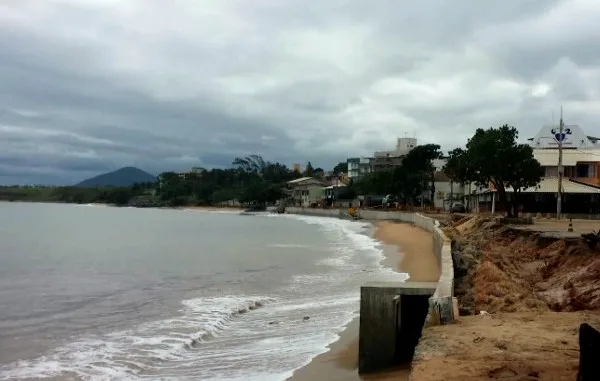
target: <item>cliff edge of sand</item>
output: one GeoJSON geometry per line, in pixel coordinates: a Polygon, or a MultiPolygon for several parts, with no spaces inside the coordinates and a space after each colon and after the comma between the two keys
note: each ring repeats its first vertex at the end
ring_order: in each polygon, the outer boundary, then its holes
{"type": "Polygon", "coordinates": [[[414,381],[454,381],[496,379],[509,380],[576,380],[579,359],[578,336],[579,325],[585,322],[600,329],[600,249],[589,247],[579,234],[563,234],[564,227],[557,225],[557,231],[536,226],[520,227],[502,225],[495,218],[476,216],[447,221],[445,232],[453,241],[452,253],[455,271],[454,291],[459,303],[461,315],[453,325],[425,328],[415,354],[410,379],[414,381]]]}

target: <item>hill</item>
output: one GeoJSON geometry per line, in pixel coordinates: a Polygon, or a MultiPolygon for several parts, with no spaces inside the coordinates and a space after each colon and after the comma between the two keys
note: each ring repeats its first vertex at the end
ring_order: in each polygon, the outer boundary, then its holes
{"type": "Polygon", "coordinates": [[[75,185],[78,187],[122,187],[131,186],[138,183],[156,182],[156,177],[140,169],[133,167],[123,167],[123,168],[87,179],[75,185]]]}

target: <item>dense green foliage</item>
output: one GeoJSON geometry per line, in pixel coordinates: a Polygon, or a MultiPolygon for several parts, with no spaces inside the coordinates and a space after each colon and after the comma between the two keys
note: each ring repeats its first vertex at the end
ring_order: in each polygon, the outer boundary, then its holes
{"type": "Polygon", "coordinates": [[[263,205],[274,202],[282,197],[282,189],[285,182],[302,176],[302,174],[292,171],[282,164],[269,162],[256,155],[235,159],[231,169],[214,169],[206,171],[183,173],[166,172],[160,175],[157,182],[135,184],[129,187],[0,187],[0,200],[21,201],[84,203],[102,203],[148,207],[195,205],[216,205],[231,201],[247,204],[263,205]]]}
{"type": "Polygon", "coordinates": [[[535,186],[540,182],[543,175],[543,169],[538,161],[534,158],[532,149],[529,145],[517,143],[518,133],[515,127],[504,125],[498,128],[478,129],[466,145],[466,150],[457,149],[450,152],[450,159],[446,165],[444,170],[451,179],[458,182],[473,182],[483,186],[493,185],[498,193],[499,201],[504,207],[509,217],[518,216],[518,198],[520,191],[526,188],[535,186]],[[509,205],[506,188],[511,187],[513,191],[509,205]]]}
{"type": "Polygon", "coordinates": [[[137,184],[131,187],[92,187],[88,188],[71,186],[69,187],[21,187],[17,186],[5,187],[0,187],[0,200],[7,201],[55,202],[61,202],[87,204],[92,203],[104,203],[118,205],[128,205],[130,201],[140,197],[148,196],[152,194],[155,183],[144,183],[142,184],[137,184]]]}
{"type": "Polygon", "coordinates": [[[357,194],[389,195],[395,195],[400,203],[412,205],[420,203],[426,203],[425,199],[432,200],[435,194],[434,179],[434,175],[435,169],[433,164],[433,160],[441,157],[440,145],[428,144],[415,147],[404,158],[401,165],[389,170],[373,172],[366,175],[360,180],[353,185],[357,194]]]}
{"type": "Polygon", "coordinates": [[[348,172],[348,165],[347,161],[345,162],[341,162],[336,165],[333,169],[333,173],[337,174],[346,173],[348,172]]]}
{"type": "Polygon", "coordinates": [[[285,165],[265,161],[259,156],[254,155],[243,158],[236,158],[233,163],[234,167],[230,169],[215,169],[201,173],[189,173],[184,176],[173,172],[161,173],[157,194],[162,202],[172,205],[213,205],[232,200],[247,204],[253,203],[258,204],[264,204],[271,203],[282,197],[281,190],[283,183],[301,176],[301,173],[290,171],[285,165]]]}

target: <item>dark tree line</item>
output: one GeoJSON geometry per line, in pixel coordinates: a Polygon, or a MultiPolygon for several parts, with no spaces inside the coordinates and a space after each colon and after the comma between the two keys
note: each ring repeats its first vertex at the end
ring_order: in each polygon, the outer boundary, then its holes
{"type": "Polygon", "coordinates": [[[366,174],[362,179],[356,182],[353,186],[357,194],[374,195],[385,195],[389,194],[395,196],[401,204],[414,205],[421,203],[425,203],[425,199],[433,200],[435,193],[434,177],[435,169],[433,161],[441,157],[440,145],[430,144],[418,146],[412,149],[403,159],[401,165],[388,170],[378,171],[366,174]]]}
{"type": "Polygon", "coordinates": [[[11,201],[54,202],[76,203],[80,204],[99,203],[103,203],[117,205],[128,205],[130,201],[138,197],[142,197],[152,192],[156,185],[153,183],[145,183],[141,184],[136,184],[131,187],[95,187],[89,188],[69,186],[53,187],[45,187],[39,186],[35,187],[27,186],[22,186],[0,187],[0,200],[11,201]]]}
{"type": "Polygon", "coordinates": [[[301,177],[307,173],[318,173],[323,170],[308,165],[304,174],[291,170],[281,163],[267,161],[257,155],[234,159],[231,168],[185,173],[166,172],[159,175],[156,183],[138,184],[128,187],[85,188],[81,187],[0,187],[0,200],[42,201],[76,203],[106,203],[116,205],[128,205],[146,207],[197,205],[216,205],[232,200],[244,204],[257,204],[262,205],[274,202],[283,197],[282,190],[285,182],[301,177]]]}
{"type": "Polygon", "coordinates": [[[247,204],[265,204],[274,202],[283,196],[281,190],[285,182],[303,176],[298,172],[292,171],[281,163],[265,161],[261,156],[254,155],[241,158],[235,158],[230,169],[214,169],[198,173],[188,173],[183,175],[171,172],[161,174],[157,193],[163,202],[173,205],[213,205],[232,200],[247,204]]]}
{"type": "MultiPolygon", "coordinates": [[[[0,200],[13,200],[88,203],[107,203],[117,205],[152,206],[216,205],[232,200],[245,204],[268,204],[284,197],[283,189],[286,182],[304,176],[318,176],[323,174],[323,168],[314,168],[309,161],[303,172],[293,171],[281,163],[267,161],[257,154],[234,159],[231,168],[210,170],[181,174],[173,172],[162,173],[156,183],[137,184],[131,187],[113,188],[49,187],[0,187],[0,200]]],[[[510,216],[518,216],[518,204],[520,191],[539,184],[544,171],[533,155],[532,147],[517,142],[518,132],[514,127],[504,125],[497,128],[477,129],[464,148],[458,148],[451,151],[443,171],[455,183],[473,183],[485,187],[492,185],[497,191],[499,201],[510,216]]],[[[434,160],[443,156],[439,145],[429,144],[415,147],[403,159],[401,165],[388,170],[369,173],[348,188],[348,195],[393,195],[402,204],[415,205],[432,202],[435,195],[434,160]]],[[[347,163],[343,162],[335,166],[334,173],[339,174],[347,171],[347,163]]]]}
{"type": "Polygon", "coordinates": [[[533,157],[533,150],[528,144],[521,144],[517,143],[518,133],[517,128],[507,125],[496,128],[477,129],[473,137],[468,140],[465,150],[458,148],[450,151],[448,161],[444,168],[444,172],[454,181],[458,183],[475,183],[479,186],[487,187],[491,184],[497,191],[499,201],[504,207],[509,217],[518,217],[519,196],[522,190],[539,184],[543,175],[543,169],[538,161],[533,157]],[[509,200],[507,188],[513,189],[509,200]]]}

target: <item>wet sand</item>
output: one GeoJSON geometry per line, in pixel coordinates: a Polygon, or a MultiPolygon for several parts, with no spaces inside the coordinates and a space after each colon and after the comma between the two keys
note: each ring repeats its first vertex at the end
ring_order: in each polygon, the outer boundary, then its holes
{"type": "Polygon", "coordinates": [[[388,245],[393,245],[398,247],[399,257],[399,261],[396,268],[400,272],[408,273],[410,276],[410,281],[438,281],[440,273],[439,265],[436,257],[434,253],[432,234],[420,228],[407,224],[396,223],[384,221],[375,223],[377,229],[375,235],[376,239],[388,245]]]}
{"type": "MultiPolygon", "coordinates": [[[[376,228],[375,238],[386,245],[384,264],[396,269],[400,272],[408,273],[410,277],[409,281],[437,281],[439,277],[439,266],[433,250],[433,242],[431,233],[414,226],[407,224],[380,221],[374,223],[376,228]]],[[[325,380],[340,381],[367,380],[380,381],[395,380],[399,381],[408,380],[409,372],[408,367],[392,371],[366,376],[358,376],[358,344],[359,322],[358,318],[353,320],[341,334],[339,340],[329,346],[329,351],[316,357],[306,366],[296,371],[290,381],[316,381],[325,380]]]]}

